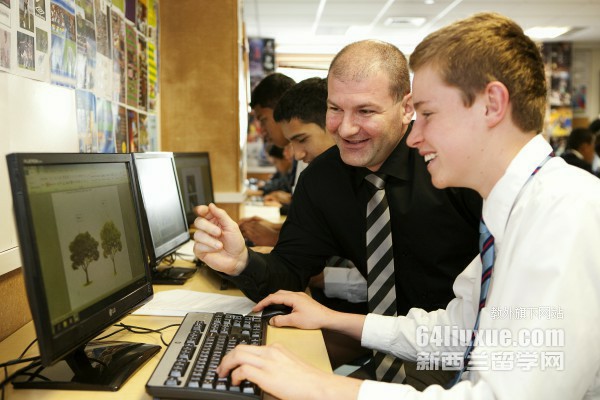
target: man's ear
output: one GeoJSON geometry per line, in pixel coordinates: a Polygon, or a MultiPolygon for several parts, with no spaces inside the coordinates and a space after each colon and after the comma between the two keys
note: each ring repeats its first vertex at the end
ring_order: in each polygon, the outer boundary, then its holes
{"type": "Polygon", "coordinates": [[[412,120],[414,116],[415,112],[414,106],[412,98],[412,93],[409,93],[403,97],[402,102],[402,107],[404,111],[403,120],[404,121],[402,121],[404,125],[408,125],[412,120]]]}
{"type": "Polygon", "coordinates": [[[486,108],[486,115],[485,117],[487,121],[488,127],[493,127],[502,121],[506,116],[509,110],[510,104],[509,94],[508,90],[504,84],[498,81],[494,81],[487,84],[484,92],[484,96],[486,108]]]}

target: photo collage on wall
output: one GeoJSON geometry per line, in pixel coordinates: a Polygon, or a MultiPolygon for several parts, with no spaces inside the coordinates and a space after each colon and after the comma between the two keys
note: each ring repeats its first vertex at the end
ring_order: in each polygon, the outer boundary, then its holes
{"type": "Polygon", "coordinates": [[[64,87],[75,91],[78,139],[80,152],[126,152],[158,150],[158,137],[156,117],[156,100],[158,92],[158,0],[0,0],[0,71],[64,87]]]}

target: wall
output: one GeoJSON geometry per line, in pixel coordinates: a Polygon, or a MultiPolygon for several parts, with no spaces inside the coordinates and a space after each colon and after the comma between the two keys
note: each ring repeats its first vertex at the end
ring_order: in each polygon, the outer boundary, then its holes
{"type": "Polygon", "coordinates": [[[3,157],[0,161],[0,272],[0,291],[3,297],[3,306],[0,312],[0,338],[16,330],[31,318],[29,313],[22,283],[21,266],[18,244],[12,209],[12,200],[5,158],[6,153],[29,151],[78,152],[78,142],[76,125],[75,94],[72,90],[5,73],[0,73],[0,153],[3,157]]]}
{"type": "Polygon", "coordinates": [[[160,29],[161,143],[162,149],[168,151],[208,151],[210,155],[216,201],[227,210],[235,220],[239,214],[239,203],[243,201],[242,186],[245,175],[244,165],[245,159],[244,153],[248,110],[246,97],[247,87],[244,64],[244,42],[242,38],[240,5],[238,0],[179,0],[160,2],[160,29]]]}

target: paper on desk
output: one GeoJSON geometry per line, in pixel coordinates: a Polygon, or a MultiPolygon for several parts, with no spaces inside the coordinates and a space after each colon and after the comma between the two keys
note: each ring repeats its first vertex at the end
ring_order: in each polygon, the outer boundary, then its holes
{"type": "Polygon", "coordinates": [[[243,209],[243,214],[246,218],[254,216],[258,216],[273,223],[277,223],[281,221],[280,212],[280,208],[273,206],[259,206],[244,204],[243,209]]]}
{"type": "Polygon", "coordinates": [[[190,262],[194,262],[196,257],[193,251],[194,245],[195,244],[194,240],[190,240],[184,244],[177,249],[175,254],[179,256],[183,259],[190,262]]]}
{"type": "Polygon", "coordinates": [[[184,316],[189,312],[222,312],[240,314],[246,315],[250,312],[255,303],[245,297],[208,293],[179,289],[155,292],[153,299],[137,310],[132,314],[139,315],[170,316],[184,316]]]}

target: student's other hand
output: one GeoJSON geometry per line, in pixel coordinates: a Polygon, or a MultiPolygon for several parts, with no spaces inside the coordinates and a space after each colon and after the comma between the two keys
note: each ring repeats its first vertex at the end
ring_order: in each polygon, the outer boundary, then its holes
{"type": "Polygon", "coordinates": [[[239,224],[240,229],[243,236],[253,242],[257,246],[275,246],[279,237],[279,230],[275,230],[270,226],[274,225],[270,222],[260,218],[258,219],[249,219],[244,221],[240,221],[239,224]]]}
{"type": "Polygon", "coordinates": [[[199,259],[215,270],[231,275],[239,275],[246,266],[248,259],[248,252],[242,235],[237,224],[230,218],[226,212],[212,203],[208,206],[198,206],[195,210],[198,216],[194,222],[194,226],[197,230],[194,234],[194,253],[199,259]]]}
{"type": "Polygon", "coordinates": [[[294,327],[304,329],[320,329],[326,327],[326,323],[332,320],[333,316],[336,312],[326,307],[314,300],[304,292],[295,292],[281,290],[268,296],[254,306],[253,311],[259,311],[271,304],[283,304],[292,308],[292,312],[288,314],[275,316],[270,319],[269,324],[278,327],[294,327]]]}
{"type": "Polygon", "coordinates": [[[263,199],[265,204],[268,202],[277,202],[283,204],[290,204],[292,196],[291,193],[279,190],[276,190],[264,196],[263,199]]]}
{"type": "Polygon", "coordinates": [[[336,398],[345,398],[352,399],[356,398],[361,384],[359,380],[324,372],[302,361],[294,354],[279,344],[265,346],[239,345],[224,357],[217,370],[220,377],[231,375],[232,384],[238,385],[244,380],[250,381],[261,387],[264,391],[282,399],[300,400],[321,398],[325,399],[336,398]]]}

